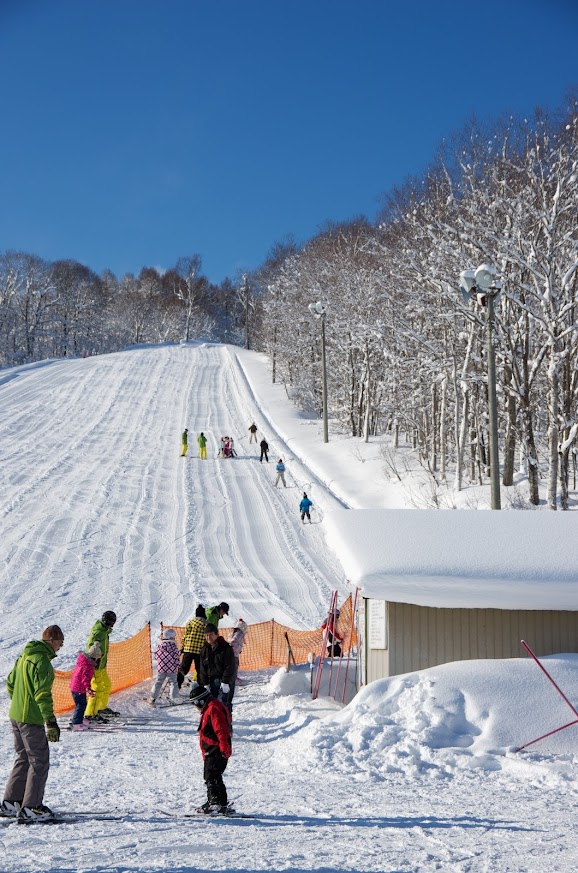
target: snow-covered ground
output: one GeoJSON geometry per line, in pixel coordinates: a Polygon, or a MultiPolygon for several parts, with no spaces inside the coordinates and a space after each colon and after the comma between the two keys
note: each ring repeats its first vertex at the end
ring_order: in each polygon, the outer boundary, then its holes
{"type": "MultiPolygon", "coordinates": [[[[0,375],[0,718],[0,780],[5,781],[13,760],[4,680],[24,642],[53,621],[62,625],[67,638],[57,666],[69,669],[94,620],[109,607],[120,616],[112,639],[122,639],[150,622],[184,623],[199,601],[209,604],[225,599],[231,604],[231,624],[239,614],[251,623],[272,618],[300,629],[319,625],[334,587],[345,597],[350,589],[335,554],[328,550],[323,533],[323,515],[338,507],[400,507],[412,505],[412,491],[390,480],[379,444],[332,437],[327,447],[320,441],[320,425],[290,407],[282,386],[271,386],[262,356],[222,346],[200,344],[136,349],[113,355],[4,371],[0,375]],[[270,464],[261,464],[247,432],[253,417],[271,445],[270,464]],[[238,460],[216,460],[218,437],[235,436],[238,460]],[[313,525],[301,525],[297,509],[303,488],[314,500],[313,525]],[[288,489],[274,489],[274,461],[281,456],[288,467],[288,489]],[[209,460],[198,460],[195,439],[201,429],[209,436],[209,460]],[[180,459],[180,432],[189,427],[190,454],[180,459]]],[[[346,707],[325,696],[311,701],[309,668],[247,675],[234,700],[234,754],[224,778],[236,807],[257,817],[231,820],[173,819],[163,813],[194,807],[205,796],[194,712],[189,705],[152,712],[145,703],[146,685],[122,692],[111,701],[122,713],[153,715],[153,720],[115,730],[63,736],[54,747],[45,801],[57,810],[119,810],[120,820],[30,828],[1,824],[2,871],[21,871],[281,871],[570,871],[578,861],[574,830],[578,725],[517,754],[514,748],[575,718],[533,661],[517,660],[456,663],[371,684],[346,707]]],[[[578,655],[565,654],[543,661],[571,701],[578,702],[578,655]]]]}

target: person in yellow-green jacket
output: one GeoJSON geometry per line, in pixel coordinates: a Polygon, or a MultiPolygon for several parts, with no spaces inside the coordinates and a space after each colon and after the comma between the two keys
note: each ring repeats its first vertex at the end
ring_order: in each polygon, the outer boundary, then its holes
{"type": "Polygon", "coordinates": [[[4,798],[0,806],[0,816],[14,818],[25,823],[54,819],[54,813],[42,803],[50,765],[49,742],[59,742],[60,730],[54,714],[52,691],[54,672],[51,662],[63,645],[64,635],[59,626],[53,624],[43,631],[41,640],[34,640],[27,643],[9,675],[6,684],[11,703],[9,717],[11,721],[16,759],[5,789],[4,798]]]}
{"type": "Polygon", "coordinates": [[[116,614],[110,610],[103,612],[102,618],[95,622],[91,630],[87,644],[87,652],[96,641],[100,644],[101,656],[99,665],[91,682],[91,687],[95,695],[88,700],[85,716],[89,721],[105,723],[109,720],[107,716],[118,716],[119,713],[107,707],[112,684],[106,668],[109,648],[109,637],[116,621],[116,614]]]}
{"type": "Polygon", "coordinates": [[[206,450],[207,440],[203,432],[201,432],[197,439],[199,447],[199,455],[200,459],[207,459],[207,455],[206,450]]]}

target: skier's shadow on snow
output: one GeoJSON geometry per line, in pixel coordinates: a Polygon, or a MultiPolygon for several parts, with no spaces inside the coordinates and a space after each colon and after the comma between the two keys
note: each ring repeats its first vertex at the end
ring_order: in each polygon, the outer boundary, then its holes
{"type": "Polygon", "coordinates": [[[441,817],[424,815],[420,816],[363,816],[356,818],[337,816],[330,818],[317,818],[317,816],[297,815],[271,815],[255,813],[244,818],[227,817],[227,816],[211,818],[211,823],[222,824],[228,827],[232,825],[272,827],[303,825],[317,828],[328,827],[375,828],[399,828],[405,830],[417,827],[431,830],[438,829],[461,828],[465,830],[474,830],[479,828],[513,832],[519,831],[532,833],[538,830],[504,819],[477,818],[473,816],[464,815],[441,817]]]}
{"type": "Polygon", "coordinates": [[[426,829],[439,829],[462,828],[466,830],[481,829],[479,828],[514,832],[537,832],[538,829],[524,826],[512,821],[466,816],[445,817],[425,816],[410,817],[366,816],[357,818],[336,816],[324,819],[314,816],[283,814],[264,814],[256,813],[245,817],[220,817],[211,818],[211,823],[230,825],[272,827],[301,825],[318,828],[322,827],[387,828],[410,829],[416,827],[426,829]]]}

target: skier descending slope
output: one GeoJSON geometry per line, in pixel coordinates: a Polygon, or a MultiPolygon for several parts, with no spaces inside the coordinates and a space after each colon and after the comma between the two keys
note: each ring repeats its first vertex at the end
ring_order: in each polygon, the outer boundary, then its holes
{"type": "Polygon", "coordinates": [[[193,704],[201,711],[201,717],[199,728],[199,741],[204,763],[204,778],[207,790],[207,801],[196,811],[202,814],[213,815],[225,815],[233,811],[228,805],[227,792],[222,776],[232,752],[230,714],[225,705],[212,697],[208,689],[201,687],[191,699],[193,704]]]}

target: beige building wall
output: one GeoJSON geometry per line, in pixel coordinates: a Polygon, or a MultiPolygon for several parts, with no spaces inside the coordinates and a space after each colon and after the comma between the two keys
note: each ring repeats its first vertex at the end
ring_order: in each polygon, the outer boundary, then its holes
{"type": "Polygon", "coordinates": [[[423,669],[456,660],[526,657],[519,640],[524,639],[537,656],[578,651],[578,612],[526,610],[516,611],[492,609],[456,609],[424,607],[390,602],[388,606],[388,650],[366,650],[366,681],[423,669]]]}

